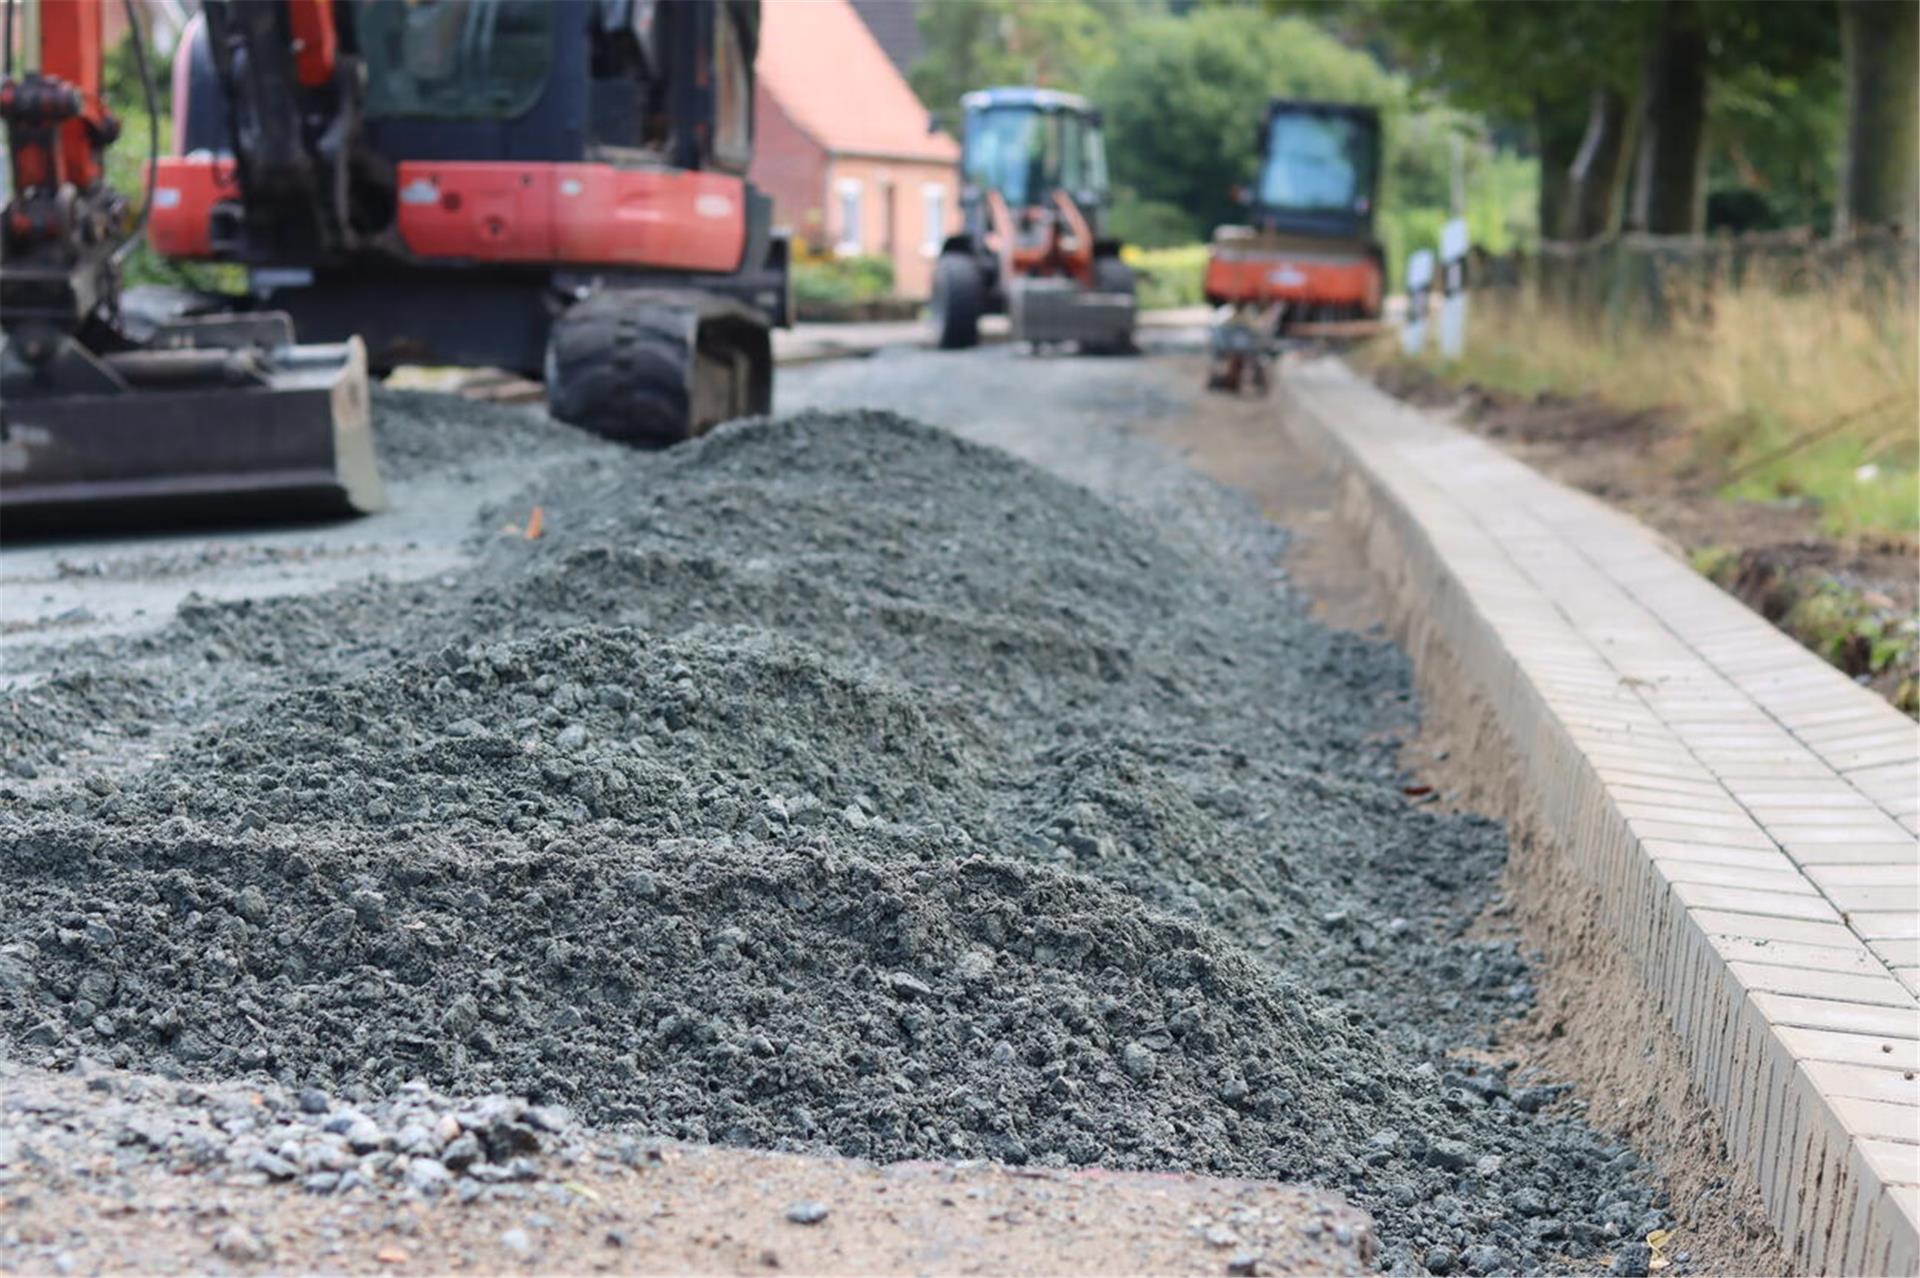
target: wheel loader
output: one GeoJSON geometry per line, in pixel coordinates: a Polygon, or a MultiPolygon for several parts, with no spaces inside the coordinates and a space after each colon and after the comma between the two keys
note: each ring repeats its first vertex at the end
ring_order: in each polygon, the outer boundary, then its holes
{"type": "Polygon", "coordinates": [[[961,200],[964,229],[947,239],[937,260],[930,311],[937,345],[948,350],[976,345],[983,314],[1008,314],[1012,340],[1040,345],[1075,343],[1085,352],[1131,351],[1136,315],[1135,279],[1103,225],[1109,187],[1099,113],[1079,96],[1045,89],[1012,87],[977,91],[962,98],[961,200]]]}
{"type": "Polygon", "coordinates": [[[544,379],[554,415],[624,442],[665,444],[771,405],[771,325],[789,322],[786,243],[772,231],[770,201],[744,181],[752,144],[758,0],[205,0],[175,50],[171,147],[152,164],[145,234],[163,259],[236,265],[247,286],[234,296],[172,292],[163,306],[122,304],[119,287],[126,202],[104,184],[100,155],[118,129],[101,98],[101,0],[39,0],[40,67],[0,95],[15,174],[0,279],[6,334],[0,513],[10,531],[45,518],[71,522],[369,510],[381,501],[369,435],[367,375],[406,362],[489,365],[544,379]]]}

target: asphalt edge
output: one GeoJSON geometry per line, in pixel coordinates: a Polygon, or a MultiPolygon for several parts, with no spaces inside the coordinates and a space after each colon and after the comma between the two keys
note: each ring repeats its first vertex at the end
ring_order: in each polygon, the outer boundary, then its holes
{"type": "MultiPolygon", "coordinates": [[[[1510,579],[1490,588],[1473,540],[1429,493],[1449,477],[1431,473],[1433,457],[1399,446],[1412,432],[1460,456],[1493,446],[1387,397],[1331,361],[1316,361],[1277,379],[1279,407],[1290,430],[1338,476],[1337,517],[1362,543],[1367,562],[1406,621],[1402,640],[1417,669],[1429,666],[1442,648],[1483,698],[1517,752],[1519,782],[1593,888],[1599,914],[1628,952],[1646,991],[1677,1035],[1690,1071],[1721,1119],[1731,1159],[1751,1174],[1795,1268],[1819,1273],[1920,1274],[1920,1145],[1862,1138],[1860,1099],[1832,1081],[1835,1052],[1809,1052],[1805,1022],[1790,1002],[1727,959],[1727,946],[1691,884],[1677,883],[1651,848],[1615,782],[1600,775],[1611,761],[1592,736],[1557,711],[1537,667],[1514,651],[1586,638],[1562,616],[1557,634],[1549,600],[1524,598],[1510,579]],[[1369,417],[1394,418],[1391,427],[1372,431],[1354,418],[1369,417]]],[[[1836,700],[1859,690],[1815,656],[1798,654],[1833,680],[1836,700]]],[[[1904,1033],[1882,1046],[1897,1068],[1919,1045],[1904,1033]]],[[[1535,475],[1556,501],[1577,505],[1591,500],[1535,475]]],[[[1764,914],[1732,928],[1734,939],[1776,927],[1764,914]]],[[[1883,1074],[1898,1096],[1911,1091],[1911,1067],[1883,1074]]],[[[1920,1110],[1896,1106],[1878,1119],[1910,1124],[1920,1110]]],[[[1746,613],[1753,631],[1777,634],[1761,617],[1746,613]]],[[[1792,918],[1777,925],[1784,943],[1792,944],[1792,918]]],[[[1699,590],[1724,598],[1712,584],[1697,578],[1699,590]]],[[[1920,1142],[1920,1125],[1912,1125],[1904,1140],[1920,1142]]]]}

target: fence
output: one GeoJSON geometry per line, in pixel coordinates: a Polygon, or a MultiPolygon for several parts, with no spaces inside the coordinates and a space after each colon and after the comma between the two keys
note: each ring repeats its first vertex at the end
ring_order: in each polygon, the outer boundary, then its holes
{"type": "Polygon", "coordinates": [[[1531,289],[1539,300],[1597,320],[1613,331],[1630,327],[1664,328],[1680,317],[1699,314],[1724,292],[1757,284],[1784,291],[1858,290],[1862,300],[1913,306],[1920,272],[1920,248],[1911,236],[1895,230],[1874,230],[1837,241],[1802,231],[1711,237],[1667,237],[1633,234],[1580,243],[1547,242],[1534,253],[1481,258],[1474,285],[1484,289],[1531,289]]]}

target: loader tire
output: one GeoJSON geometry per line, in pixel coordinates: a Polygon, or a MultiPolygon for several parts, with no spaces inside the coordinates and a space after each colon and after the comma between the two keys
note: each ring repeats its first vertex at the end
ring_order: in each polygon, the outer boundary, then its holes
{"type": "Polygon", "coordinates": [[[698,435],[722,420],[770,411],[772,360],[765,318],[738,303],[699,294],[606,290],[570,306],[552,325],[545,360],[548,406],[552,416],[616,441],[646,447],[666,446],[698,435]]]}
{"type": "Polygon", "coordinates": [[[979,321],[985,307],[985,283],[978,265],[971,256],[963,253],[945,253],[938,260],[935,272],[931,310],[937,344],[940,349],[966,349],[978,344],[979,321]]]}

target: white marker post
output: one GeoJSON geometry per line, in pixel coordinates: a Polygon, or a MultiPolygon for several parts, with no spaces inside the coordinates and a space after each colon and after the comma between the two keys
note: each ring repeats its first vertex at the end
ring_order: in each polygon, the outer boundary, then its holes
{"type": "Polygon", "coordinates": [[[1468,229],[1464,219],[1454,218],[1444,225],[1441,237],[1441,286],[1442,298],[1439,321],[1439,337],[1442,356],[1449,360],[1458,359],[1464,350],[1467,322],[1466,259],[1470,242],[1468,229]]]}
{"type": "Polygon", "coordinates": [[[1434,254],[1430,249],[1421,248],[1410,254],[1407,263],[1405,280],[1408,296],[1407,316],[1402,331],[1403,349],[1408,356],[1418,356],[1424,347],[1427,324],[1427,313],[1434,271],[1434,254]]]}

